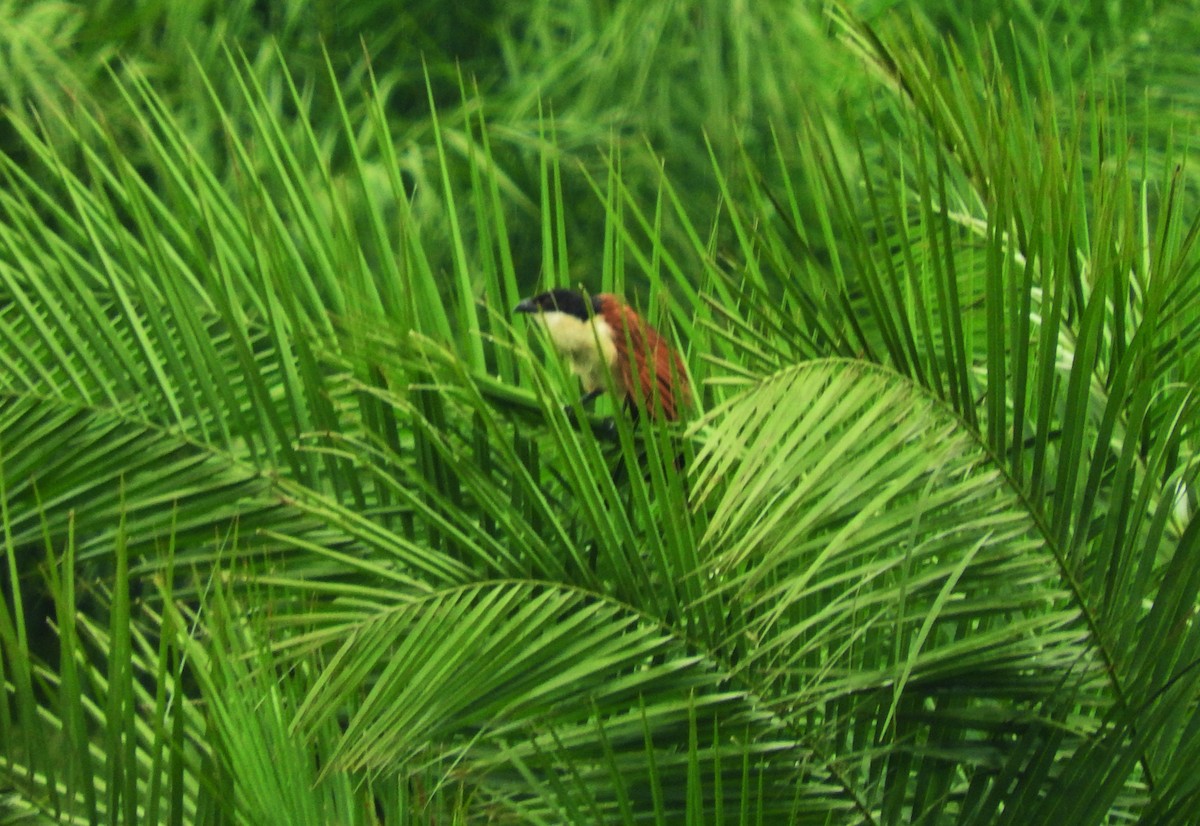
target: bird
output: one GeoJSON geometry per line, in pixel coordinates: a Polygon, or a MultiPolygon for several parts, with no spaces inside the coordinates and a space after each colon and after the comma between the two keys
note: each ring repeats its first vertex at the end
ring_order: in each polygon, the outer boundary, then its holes
{"type": "Polygon", "coordinates": [[[619,296],[607,292],[590,296],[574,289],[557,288],[520,301],[513,312],[533,314],[540,318],[555,349],[567,359],[573,372],[580,378],[585,394],[582,401],[586,403],[600,395],[608,386],[608,375],[619,400],[635,418],[644,409],[652,420],[678,421],[691,403],[691,390],[682,359],[669,342],[619,296]]]}

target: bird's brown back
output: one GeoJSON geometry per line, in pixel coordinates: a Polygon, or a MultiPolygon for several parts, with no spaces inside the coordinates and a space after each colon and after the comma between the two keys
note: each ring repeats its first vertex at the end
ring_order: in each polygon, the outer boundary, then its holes
{"type": "Polygon", "coordinates": [[[613,331],[618,354],[614,370],[614,378],[626,395],[656,418],[660,415],[670,422],[678,419],[691,402],[690,384],[680,356],[663,337],[617,296],[610,294],[600,294],[601,314],[613,331]]]}

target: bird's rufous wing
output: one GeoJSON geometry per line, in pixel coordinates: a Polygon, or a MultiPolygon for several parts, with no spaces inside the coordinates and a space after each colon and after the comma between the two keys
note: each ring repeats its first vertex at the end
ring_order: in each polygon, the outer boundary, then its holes
{"type": "Polygon", "coordinates": [[[603,317],[613,331],[617,352],[616,362],[613,366],[614,379],[622,391],[638,405],[649,411],[652,419],[661,415],[668,421],[676,420],[691,400],[688,378],[680,356],[660,334],[651,327],[630,307],[614,296],[602,295],[601,300],[603,317]]]}

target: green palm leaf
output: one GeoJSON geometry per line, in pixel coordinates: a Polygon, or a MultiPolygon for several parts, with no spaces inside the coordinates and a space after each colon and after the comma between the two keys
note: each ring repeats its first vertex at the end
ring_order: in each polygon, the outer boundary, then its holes
{"type": "MultiPolygon", "coordinates": [[[[1148,56],[1137,31],[1189,30],[1184,12],[1141,4],[1053,13],[1016,2],[1005,32],[943,12],[757,7],[533,5],[495,16],[497,60],[416,66],[303,46],[228,52],[213,33],[162,16],[165,42],[195,42],[195,59],[147,77],[134,56],[105,80],[114,96],[12,117],[0,158],[0,511],[5,559],[0,610],[0,814],[82,822],[1027,823],[1187,822],[1200,750],[1194,435],[1200,221],[1171,116],[1133,117],[1136,96],[1103,84],[1156,77],[1177,112],[1189,112],[1185,39],[1148,56]],[[576,382],[508,308],[538,286],[622,291],[681,347],[697,394],[696,421],[671,427],[579,408],[576,382]],[[1047,42],[1094,46],[1095,66],[1047,42]]],[[[370,42],[397,43],[410,19],[367,3],[344,20],[375,27],[370,42]]],[[[281,13],[293,33],[305,5],[281,13]]],[[[240,5],[234,32],[258,19],[240,5]]]]}

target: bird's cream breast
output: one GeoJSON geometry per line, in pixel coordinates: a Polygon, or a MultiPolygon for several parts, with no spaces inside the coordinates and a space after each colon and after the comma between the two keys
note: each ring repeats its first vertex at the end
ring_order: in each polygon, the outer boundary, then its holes
{"type": "Polygon", "coordinates": [[[544,312],[541,317],[550,338],[555,347],[570,363],[572,371],[580,377],[587,392],[603,389],[606,383],[606,365],[609,370],[616,361],[617,353],[611,327],[604,319],[598,316],[586,321],[558,311],[544,312]]]}

